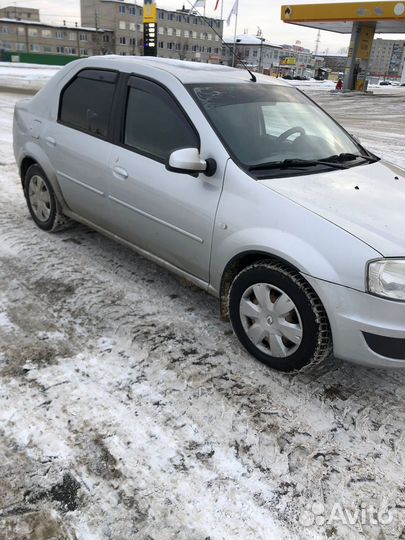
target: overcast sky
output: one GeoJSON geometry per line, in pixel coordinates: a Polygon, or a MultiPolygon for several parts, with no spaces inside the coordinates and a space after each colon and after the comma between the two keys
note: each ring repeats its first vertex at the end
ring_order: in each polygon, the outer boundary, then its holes
{"type": "MultiPolygon", "coordinates": [[[[286,43],[293,44],[299,40],[303,46],[314,50],[317,30],[295,26],[282,23],[280,19],[280,5],[288,3],[292,5],[305,2],[274,0],[239,0],[238,33],[242,33],[246,30],[251,34],[256,34],[258,25],[262,28],[264,37],[275,43],[286,43]]],[[[0,6],[13,5],[39,8],[41,13],[41,19],[47,22],[53,22],[60,23],[64,18],[69,24],[80,20],[80,0],[20,0],[16,2],[12,0],[0,0],[0,6]]],[[[320,52],[337,52],[343,47],[347,46],[349,41],[348,36],[327,32],[321,32],[320,52]]],[[[156,0],[158,7],[175,9],[182,8],[183,0],[156,0]]],[[[215,13],[213,10],[216,0],[206,0],[206,15],[220,15],[220,8],[215,13]]],[[[224,18],[226,19],[233,6],[234,0],[224,0],[224,18]]],[[[225,27],[224,36],[233,35],[234,25],[232,20],[231,27],[225,27]]],[[[324,3],[324,0],[308,0],[308,3],[324,3]]],[[[190,0],[184,0],[186,8],[190,6],[190,0]]],[[[142,0],[137,0],[138,5],[142,4],[142,0]]]]}

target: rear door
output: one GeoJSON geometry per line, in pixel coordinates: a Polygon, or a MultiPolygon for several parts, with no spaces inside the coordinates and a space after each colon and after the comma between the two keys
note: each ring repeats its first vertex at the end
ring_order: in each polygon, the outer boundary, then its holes
{"type": "Polygon", "coordinates": [[[110,180],[109,161],[112,145],[109,141],[111,126],[111,110],[118,79],[118,73],[114,71],[87,68],[77,73],[61,92],[57,124],[53,122],[47,127],[45,139],[46,151],[56,172],[64,198],[70,209],[85,218],[108,229],[112,226],[109,216],[108,190],[110,180]]]}
{"type": "Polygon", "coordinates": [[[110,172],[112,178],[110,192],[111,211],[114,221],[114,231],[134,244],[202,280],[208,281],[211,244],[216,212],[222,188],[223,174],[223,163],[217,174],[209,178],[202,174],[197,177],[168,171],[165,167],[166,160],[173,150],[183,147],[200,148],[200,137],[197,130],[173,95],[164,87],[156,82],[131,75],[125,91],[125,101],[124,116],[120,138],[111,155],[110,172]]]}

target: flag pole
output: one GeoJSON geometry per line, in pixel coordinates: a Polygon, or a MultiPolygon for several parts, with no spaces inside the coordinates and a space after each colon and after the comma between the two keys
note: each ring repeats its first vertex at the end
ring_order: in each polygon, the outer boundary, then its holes
{"type": "Polygon", "coordinates": [[[234,54],[232,60],[232,67],[235,67],[236,49],[236,40],[237,30],[238,14],[239,4],[239,0],[236,0],[236,9],[235,18],[234,37],[234,54]]]}

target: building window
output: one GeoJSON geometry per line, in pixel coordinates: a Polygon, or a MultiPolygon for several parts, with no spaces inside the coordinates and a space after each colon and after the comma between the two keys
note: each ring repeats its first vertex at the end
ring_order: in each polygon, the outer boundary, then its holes
{"type": "Polygon", "coordinates": [[[207,35],[208,40],[211,41],[212,39],[212,35],[213,34],[209,33],[207,35]]]}
{"type": "Polygon", "coordinates": [[[207,53],[211,54],[210,53],[212,52],[212,48],[211,47],[207,47],[207,53]]]}
{"type": "Polygon", "coordinates": [[[184,36],[185,38],[189,38],[190,34],[189,30],[184,30],[184,36]]]}
{"type": "Polygon", "coordinates": [[[187,52],[189,50],[189,46],[188,44],[184,44],[183,46],[183,50],[187,52]]]}
{"type": "MultiPolygon", "coordinates": [[[[137,30],[142,33],[143,33],[144,29],[143,28],[143,24],[138,24],[137,26],[137,30]]],[[[163,33],[163,28],[162,31],[161,33],[163,33]]]]}
{"type": "Polygon", "coordinates": [[[88,50],[84,48],[81,48],[80,51],[80,55],[83,56],[88,56],[88,50]]]}
{"type": "Polygon", "coordinates": [[[121,30],[125,30],[126,28],[126,22],[124,21],[119,21],[119,29],[121,30]]]}
{"type": "Polygon", "coordinates": [[[79,37],[80,41],[88,41],[88,35],[86,34],[80,34],[79,37]]]}
{"type": "Polygon", "coordinates": [[[160,26],[158,28],[158,33],[159,35],[163,35],[164,33],[164,28],[160,26]]]}
{"type": "Polygon", "coordinates": [[[197,32],[193,31],[192,33],[192,37],[193,39],[197,39],[197,32]]]}
{"type": "Polygon", "coordinates": [[[136,26],[134,22],[130,22],[132,23],[129,23],[129,30],[131,31],[135,31],[136,27],[136,26]]]}
{"type": "Polygon", "coordinates": [[[197,52],[197,45],[192,45],[191,49],[193,52],[197,52]]]}
{"type": "Polygon", "coordinates": [[[135,46],[136,44],[136,40],[135,38],[131,38],[129,39],[129,43],[131,46],[135,46]]]}
{"type": "Polygon", "coordinates": [[[64,39],[64,32],[62,31],[56,31],[55,35],[57,39],[64,39]]]}
{"type": "Polygon", "coordinates": [[[103,35],[103,42],[105,43],[109,43],[110,40],[109,35],[103,35]]]}
{"type": "Polygon", "coordinates": [[[18,27],[18,34],[21,35],[25,35],[25,28],[23,27],[18,27]]]}
{"type": "Polygon", "coordinates": [[[68,35],[68,39],[72,41],[75,41],[77,37],[77,34],[74,32],[69,32],[68,35]]]}
{"type": "MultiPolygon", "coordinates": [[[[26,51],[26,45],[23,43],[17,43],[16,45],[16,49],[19,51],[24,52],[26,51]]],[[[45,51],[45,46],[44,49],[45,51]]]]}
{"type": "Polygon", "coordinates": [[[41,51],[41,49],[40,45],[36,44],[30,44],[30,48],[31,52],[35,52],[37,53],[41,51]]]}
{"type": "Polygon", "coordinates": [[[159,41],[158,44],[158,48],[159,48],[163,49],[164,47],[164,43],[163,41],[159,41]]]}
{"type": "Polygon", "coordinates": [[[176,15],[176,20],[177,22],[181,22],[182,18],[182,16],[180,15],[176,15]]]}
{"type": "Polygon", "coordinates": [[[257,58],[258,54],[258,50],[256,48],[252,53],[254,58],[257,58]]]}
{"type": "Polygon", "coordinates": [[[164,12],[160,11],[159,13],[158,11],[158,17],[160,20],[164,20],[165,16],[164,17],[164,12]]]}
{"type": "Polygon", "coordinates": [[[172,36],[173,34],[173,28],[169,28],[171,27],[167,28],[167,34],[168,36],[172,36]]]}
{"type": "Polygon", "coordinates": [[[125,14],[126,12],[126,6],[122,5],[120,5],[119,8],[119,13],[121,14],[125,14]]]}
{"type": "Polygon", "coordinates": [[[215,54],[218,54],[219,52],[219,48],[215,48],[215,54]]]}
{"type": "Polygon", "coordinates": [[[168,16],[168,20],[173,21],[174,19],[174,15],[173,13],[169,13],[168,16]]]}
{"type": "Polygon", "coordinates": [[[192,23],[196,25],[197,23],[198,25],[198,19],[194,17],[192,23]]]}
{"type": "Polygon", "coordinates": [[[180,29],[176,29],[175,32],[176,37],[181,37],[181,31],[180,29]]]}
{"type": "Polygon", "coordinates": [[[215,41],[219,41],[219,39],[220,39],[218,35],[215,35],[215,41]]]}
{"type": "Polygon", "coordinates": [[[9,32],[9,28],[4,26],[4,27],[1,28],[1,33],[8,34],[9,32]]]}
{"type": "Polygon", "coordinates": [[[38,36],[38,29],[34,28],[29,28],[28,31],[28,35],[32,37],[38,36]]]}
{"type": "Polygon", "coordinates": [[[131,15],[135,15],[136,13],[136,8],[132,6],[129,7],[129,12],[131,15]]]}
{"type": "Polygon", "coordinates": [[[173,44],[172,42],[168,42],[167,45],[167,49],[168,49],[172,50],[173,48],[173,44]]]}
{"type": "Polygon", "coordinates": [[[122,45],[126,45],[126,38],[125,36],[121,36],[119,39],[119,43],[122,45]]]}

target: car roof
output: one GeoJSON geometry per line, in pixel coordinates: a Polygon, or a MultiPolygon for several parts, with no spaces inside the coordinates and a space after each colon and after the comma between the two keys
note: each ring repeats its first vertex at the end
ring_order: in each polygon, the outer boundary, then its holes
{"type": "MultiPolygon", "coordinates": [[[[164,71],[174,76],[184,84],[199,83],[236,83],[251,82],[250,76],[247,70],[220,65],[186,61],[156,57],[132,56],[106,55],[104,56],[94,56],[79,61],[83,67],[101,67],[111,69],[116,69],[120,71],[129,73],[136,72],[137,66],[148,67],[151,69],[151,74],[157,70],[164,71]]],[[[272,77],[259,74],[255,74],[259,83],[289,86],[284,81],[272,77]]]]}

